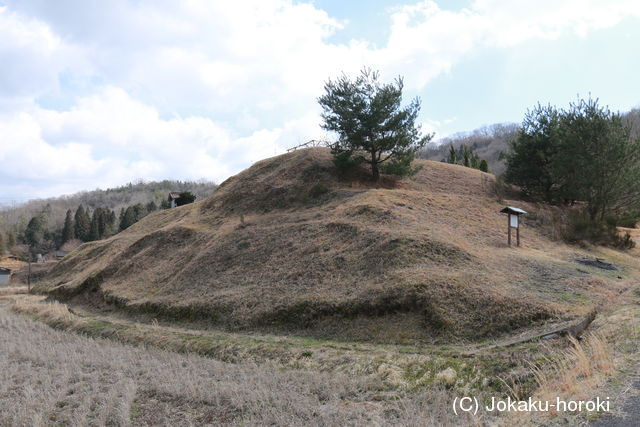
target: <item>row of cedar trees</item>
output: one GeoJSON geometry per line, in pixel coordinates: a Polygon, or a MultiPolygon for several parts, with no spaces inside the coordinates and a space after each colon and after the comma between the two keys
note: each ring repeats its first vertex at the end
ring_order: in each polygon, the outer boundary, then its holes
{"type": "Polygon", "coordinates": [[[141,219],[149,213],[158,209],[156,203],[152,201],[145,205],[139,203],[126,208],[121,208],[116,229],[116,215],[114,211],[108,208],[99,207],[94,210],[91,217],[86,209],[81,205],[76,209],[75,215],[71,210],[67,211],[61,239],[62,244],[74,239],[77,239],[85,242],[98,240],[106,238],[129,227],[141,219]]]}
{"type": "Polygon", "coordinates": [[[483,172],[489,172],[489,167],[487,161],[481,158],[474,152],[474,148],[463,144],[456,150],[451,143],[447,158],[445,159],[447,163],[453,164],[457,164],[472,168],[477,169],[483,172]]]}

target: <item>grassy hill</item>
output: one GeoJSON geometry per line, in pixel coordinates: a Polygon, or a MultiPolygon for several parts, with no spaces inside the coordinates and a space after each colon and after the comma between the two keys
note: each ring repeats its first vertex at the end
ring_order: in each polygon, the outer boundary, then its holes
{"type": "Polygon", "coordinates": [[[546,321],[573,318],[604,302],[623,288],[632,264],[628,254],[608,249],[579,249],[554,241],[553,211],[517,199],[498,202],[493,189],[493,175],[460,166],[424,160],[416,161],[423,168],[411,179],[396,181],[387,176],[379,188],[368,181],[363,170],[349,177],[339,177],[327,148],[311,148],[264,160],[221,184],[213,195],[193,204],[154,213],[109,239],[84,244],[58,264],[36,289],[62,299],[176,319],[198,320],[231,330],[266,330],[326,337],[392,342],[473,339],[496,336],[546,321]],[[506,217],[497,212],[506,204],[514,204],[530,212],[524,219],[521,248],[508,248],[506,242],[506,217]],[[619,265],[618,271],[603,270],[577,262],[595,254],[619,265]]]}

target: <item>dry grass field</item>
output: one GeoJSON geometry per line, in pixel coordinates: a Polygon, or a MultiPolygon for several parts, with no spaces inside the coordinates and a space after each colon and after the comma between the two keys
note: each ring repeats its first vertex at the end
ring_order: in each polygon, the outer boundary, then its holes
{"type": "Polygon", "coordinates": [[[539,425],[582,424],[603,414],[599,413],[504,413],[454,414],[450,406],[456,396],[532,398],[539,400],[584,400],[611,395],[614,413],[620,409],[629,390],[629,373],[637,370],[640,329],[639,295],[634,291],[625,293],[618,302],[602,313],[582,341],[560,339],[498,348],[466,346],[394,346],[306,340],[300,338],[218,333],[182,329],[156,322],[147,325],[112,315],[98,316],[70,310],[66,305],[23,293],[24,289],[0,295],[0,425],[434,425],[539,425]]]}
{"type": "Polygon", "coordinates": [[[496,337],[548,321],[576,318],[627,289],[637,266],[633,256],[615,250],[569,247],[557,241],[555,213],[551,209],[521,200],[497,199],[493,176],[469,168],[429,161],[418,161],[422,168],[413,178],[397,181],[387,178],[377,187],[358,174],[342,178],[334,169],[328,149],[314,147],[265,160],[224,182],[214,195],[198,203],[155,213],[108,240],[85,244],[61,261],[35,290],[60,298],[107,309],[117,308],[132,313],[146,313],[153,318],[200,321],[224,330],[272,332],[383,343],[446,342],[496,337]],[[523,218],[522,245],[518,250],[506,247],[506,218],[497,212],[506,204],[514,204],[531,212],[523,218]],[[579,264],[579,260],[596,256],[615,263],[621,270],[610,272],[579,264]]]}
{"type": "Polygon", "coordinates": [[[7,304],[0,307],[0,426],[146,425],[155,426],[211,425],[430,425],[477,422],[467,417],[455,417],[448,412],[449,393],[441,390],[428,393],[414,393],[386,400],[383,385],[369,378],[300,370],[283,370],[272,364],[227,363],[191,355],[182,355],[148,348],[123,345],[107,340],[98,340],[54,330],[42,324],[9,312],[7,304]]]}

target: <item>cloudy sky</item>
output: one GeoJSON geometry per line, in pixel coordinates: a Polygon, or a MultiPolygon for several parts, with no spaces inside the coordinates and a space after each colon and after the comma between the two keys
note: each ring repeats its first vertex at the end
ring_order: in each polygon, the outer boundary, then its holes
{"type": "Polygon", "coordinates": [[[0,202],[66,194],[85,189],[106,188],[141,179],[207,179],[219,182],[260,159],[277,154],[298,143],[325,136],[320,129],[317,97],[322,94],[324,80],[342,73],[354,74],[365,65],[380,70],[384,80],[404,75],[407,99],[420,95],[423,105],[420,122],[439,137],[497,122],[520,121],[527,108],[538,102],[563,105],[588,92],[615,110],[625,111],[640,105],[640,54],[640,0],[456,0],[452,1],[236,0],[109,0],[0,0],[0,202]]]}

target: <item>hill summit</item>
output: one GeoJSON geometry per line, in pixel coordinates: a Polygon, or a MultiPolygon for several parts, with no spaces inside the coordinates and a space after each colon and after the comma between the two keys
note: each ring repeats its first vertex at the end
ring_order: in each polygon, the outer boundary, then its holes
{"type": "Polygon", "coordinates": [[[567,302],[567,294],[576,296],[576,301],[590,301],[598,296],[578,284],[591,277],[578,270],[574,251],[553,241],[537,207],[520,201],[512,201],[532,213],[525,218],[522,234],[523,248],[506,247],[506,218],[498,213],[502,206],[491,192],[492,175],[464,167],[423,160],[415,161],[422,168],[412,178],[396,181],[388,177],[382,187],[367,181],[365,169],[346,178],[338,173],[327,148],[310,148],[263,160],[224,182],[213,195],[200,202],[154,213],[108,240],[86,243],[59,263],[36,289],[59,298],[157,316],[203,321],[231,330],[277,330],[321,336],[368,339],[377,341],[428,340],[440,337],[477,338],[496,335],[556,317],[571,317],[587,308],[567,302]]]}

